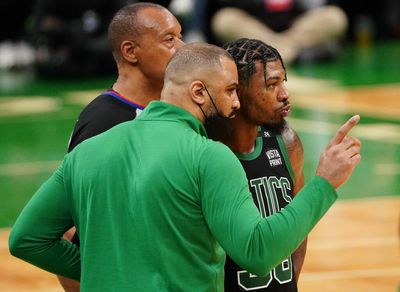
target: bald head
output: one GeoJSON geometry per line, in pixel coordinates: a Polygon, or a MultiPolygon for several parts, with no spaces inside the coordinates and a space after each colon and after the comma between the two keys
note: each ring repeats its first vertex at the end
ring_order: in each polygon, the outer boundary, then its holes
{"type": "Polygon", "coordinates": [[[161,95],[161,100],[183,108],[190,112],[201,121],[204,122],[206,118],[216,115],[227,117],[231,117],[240,106],[237,95],[238,77],[236,64],[228,52],[219,47],[204,43],[193,43],[184,46],[177,51],[172,57],[166,68],[164,82],[164,86],[161,95]]]}
{"type": "Polygon", "coordinates": [[[164,83],[173,82],[177,84],[181,84],[195,80],[203,80],[205,81],[213,77],[213,71],[220,71],[222,67],[221,62],[224,59],[233,60],[230,54],[223,49],[214,45],[203,43],[192,43],[180,48],[173,56],[167,66],[166,70],[164,83]]]}
{"type": "Polygon", "coordinates": [[[114,57],[117,61],[120,57],[120,47],[121,43],[125,40],[134,40],[134,41],[144,33],[146,22],[148,19],[147,17],[143,17],[146,10],[157,10],[167,14],[171,14],[167,9],[160,5],[152,3],[137,3],[128,5],[120,9],[114,16],[109,26],[108,31],[108,38],[112,51],[114,57]]]}

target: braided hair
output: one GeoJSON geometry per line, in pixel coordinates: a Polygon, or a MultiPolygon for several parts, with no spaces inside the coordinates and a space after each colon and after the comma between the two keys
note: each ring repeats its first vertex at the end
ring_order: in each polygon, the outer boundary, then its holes
{"type": "Polygon", "coordinates": [[[248,85],[249,81],[253,75],[256,61],[261,61],[263,65],[264,71],[264,80],[266,85],[266,64],[269,62],[278,60],[280,61],[285,72],[285,80],[287,80],[286,69],[279,53],[276,49],[271,46],[266,44],[260,40],[244,38],[242,38],[232,42],[227,43],[222,47],[232,56],[236,63],[238,69],[239,79],[239,83],[248,85]]]}

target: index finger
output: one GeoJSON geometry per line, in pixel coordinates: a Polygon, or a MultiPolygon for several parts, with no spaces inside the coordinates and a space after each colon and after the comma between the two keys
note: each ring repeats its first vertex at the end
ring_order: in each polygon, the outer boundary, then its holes
{"type": "Polygon", "coordinates": [[[359,122],[361,116],[357,115],[352,116],[347,122],[340,127],[336,134],[332,139],[330,143],[332,145],[341,143],[351,129],[359,122]]]}

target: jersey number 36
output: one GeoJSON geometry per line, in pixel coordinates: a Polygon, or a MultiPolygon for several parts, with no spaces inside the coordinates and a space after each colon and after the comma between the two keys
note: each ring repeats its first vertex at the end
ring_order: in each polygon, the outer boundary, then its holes
{"type": "Polygon", "coordinates": [[[262,277],[254,275],[246,271],[237,271],[238,280],[238,284],[243,290],[249,291],[268,287],[274,278],[281,284],[283,284],[291,281],[293,276],[292,273],[292,264],[291,257],[289,257],[276,267],[267,275],[262,277]]]}

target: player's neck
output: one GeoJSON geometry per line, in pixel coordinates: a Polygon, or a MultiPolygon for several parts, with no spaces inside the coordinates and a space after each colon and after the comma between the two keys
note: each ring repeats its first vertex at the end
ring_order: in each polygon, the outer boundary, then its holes
{"type": "Polygon", "coordinates": [[[147,106],[149,102],[160,99],[161,92],[162,86],[158,86],[150,83],[142,78],[138,77],[133,78],[125,75],[120,74],[117,80],[114,84],[113,89],[122,95],[129,100],[143,106],[147,106]]]}
{"type": "Polygon", "coordinates": [[[226,144],[235,152],[237,152],[245,154],[250,153],[254,150],[255,146],[255,142],[257,137],[258,131],[258,126],[250,123],[242,116],[239,113],[232,121],[233,129],[232,133],[228,140],[226,144]]]}

